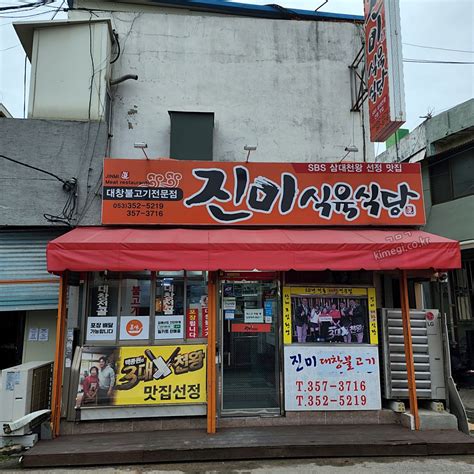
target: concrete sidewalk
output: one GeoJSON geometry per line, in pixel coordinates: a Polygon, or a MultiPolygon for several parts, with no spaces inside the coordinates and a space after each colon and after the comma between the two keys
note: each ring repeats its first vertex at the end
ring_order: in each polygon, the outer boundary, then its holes
{"type": "Polygon", "coordinates": [[[314,426],[297,426],[220,429],[216,435],[208,435],[200,430],[185,430],[123,433],[106,433],[63,436],[51,441],[41,441],[24,455],[22,463],[23,467],[42,467],[109,465],[128,464],[255,459],[386,456],[416,456],[474,454],[474,438],[457,431],[439,430],[414,432],[398,425],[334,425],[314,426]]]}

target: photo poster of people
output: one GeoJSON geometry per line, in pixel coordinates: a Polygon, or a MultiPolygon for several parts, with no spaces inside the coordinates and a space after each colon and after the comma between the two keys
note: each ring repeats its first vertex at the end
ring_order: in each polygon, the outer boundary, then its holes
{"type": "Polygon", "coordinates": [[[113,347],[110,348],[98,347],[92,348],[83,348],[82,359],[81,357],[78,391],[76,398],[76,408],[87,406],[108,405],[113,405],[114,399],[114,387],[116,376],[116,364],[118,357],[118,349],[113,347]]]}
{"type": "Polygon", "coordinates": [[[339,296],[306,294],[298,295],[291,294],[292,333],[292,343],[349,343],[360,344],[369,342],[369,320],[367,296],[339,296]]]}

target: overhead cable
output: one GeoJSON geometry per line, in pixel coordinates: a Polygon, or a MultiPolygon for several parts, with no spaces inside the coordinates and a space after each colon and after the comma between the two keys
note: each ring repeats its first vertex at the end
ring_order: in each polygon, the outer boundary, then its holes
{"type": "Polygon", "coordinates": [[[2,7],[0,7],[0,11],[25,10],[23,9],[35,8],[43,6],[52,2],[54,0],[41,0],[43,1],[29,3],[18,5],[14,5],[2,7]]]}
{"type": "Polygon", "coordinates": [[[447,48],[437,47],[425,45],[416,44],[403,42],[404,45],[426,49],[439,50],[445,51],[456,52],[467,53],[474,54],[474,50],[466,50],[447,48]]]}
{"type": "Polygon", "coordinates": [[[20,165],[37,171],[48,175],[53,177],[64,184],[68,181],[61,178],[53,173],[34,166],[14,159],[10,157],[0,154],[0,157],[20,165]]]}
{"type": "Polygon", "coordinates": [[[403,62],[410,63],[431,64],[457,64],[459,65],[474,64],[474,61],[453,61],[437,60],[419,59],[403,58],[403,62]]]}

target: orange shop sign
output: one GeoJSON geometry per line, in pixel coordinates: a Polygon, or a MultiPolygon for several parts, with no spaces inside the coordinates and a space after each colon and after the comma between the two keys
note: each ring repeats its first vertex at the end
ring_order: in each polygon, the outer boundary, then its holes
{"type": "Polygon", "coordinates": [[[104,159],[102,224],[131,225],[243,225],[268,226],[389,225],[423,225],[425,221],[420,168],[419,164],[382,163],[254,163],[160,160],[104,159]]]}

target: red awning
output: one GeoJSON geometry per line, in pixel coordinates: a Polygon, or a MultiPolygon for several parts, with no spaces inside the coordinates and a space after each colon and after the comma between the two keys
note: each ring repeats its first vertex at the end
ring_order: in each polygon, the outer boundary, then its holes
{"type": "Polygon", "coordinates": [[[421,231],[402,229],[365,229],[357,228],[335,229],[309,229],[297,228],[255,229],[222,228],[212,229],[189,229],[185,228],[161,229],[83,227],[74,229],[50,242],[47,248],[47,264],[49,272],[58,273],[68,270],[80,272],[87,271],[196,270],[270,270],[274,271],[295,270],[321,271],[326,270],[387,270],[404,269],[408,270],[431,269],[449,270],[461,267],[459,242],[421,231]]]}

